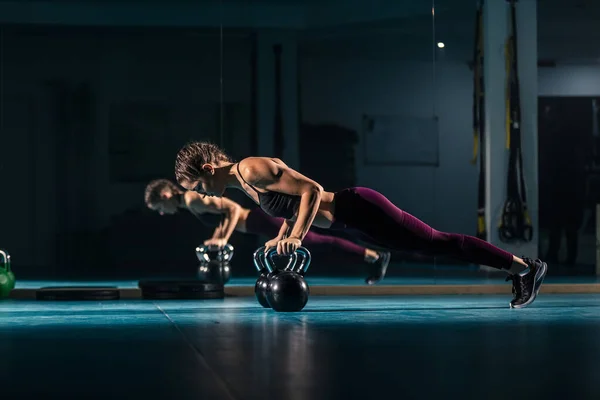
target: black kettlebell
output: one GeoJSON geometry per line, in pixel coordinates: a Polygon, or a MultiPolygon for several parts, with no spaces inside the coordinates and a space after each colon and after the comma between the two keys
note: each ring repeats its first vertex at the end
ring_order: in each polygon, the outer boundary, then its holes
{"type": "Polygon", "coordinates": [[[271,271],[266,267],[265,261],[265,256],[264,252],[265,248],[264,246],[258,249],[254,252],[253,257],[254,264],[256,268],[260,274],[256,282],[255,287],[255,295],[260,305],[265,308],[271,308],[266,298],[266,294],[268,287],[269,282],[272,277],[279,273],[279,270],[275,270],[271,271]]]}
{"type": "Polygon", "coordinates": [[[266,298],[266,293],[268,286],[270,280],[268,276],[269,272],[265,269],[263,269],[260,274],[259,278],[257,280],[255,286],[255,295],[260,305],[265,308],[271,308],[266,298]]]}
{"type": "Polygon", "coordinates": [[[305,248],[301,247],[294,254],[290,255],[287,266],[282,270],[275,268],[272,258],[276,253],[276,249],[271,249],[265,256],[264,247],[257,249],[254,255],[255,265],[261,274],[258,279],[255,286],[255,293],[258,301],[265,308],[269,307],[278,312],[290,312],[301,311],[307,303],[309,295],[309,287],[303,277],[309,266],[311,260],[309,251],[305,248]],[[302,255],[302,262],[297,266],[297,255],[302,255]]]}
{"type": "Polygon", "coordinates": [[[231,269],[229,263],[223,263],[215,261],[211,261],[210,263],[202,263],[198,266],[197,277],[199,281],[210,283],[219,283],[224,284],[228,282],[231,278],[231,269]]]}
{"type": "Polygon", "coordinates": [[[302,310],[308,302],[309,292],[309,288],[302,275],[294,271],[289,270],[285,270],[272,278],[269,282],[267,293],[267,301],[275,311],[282,312],[297,312],[302,310]]]}
{"type": "Polygon", "coordinates": [[[200,262],[198,269],[197,276],[199,280],[205,282],[226,284],[231,278],[231,268],[229,263],[232,258],[234,253],[234,249],[232,245],[228,244],[222,248],[211,246],[198,246],[196,249],[196,255],[200,262]]]}

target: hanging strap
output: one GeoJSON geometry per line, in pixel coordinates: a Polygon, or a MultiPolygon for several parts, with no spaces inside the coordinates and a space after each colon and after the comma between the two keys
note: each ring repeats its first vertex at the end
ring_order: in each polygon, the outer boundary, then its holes
{"type": "Polygon", "coordinates": [[[505,47],[506,69],[507,78],[506,85],[506,145],[509,150],[509,159],[507,181],[507,198],[504,204],[503,211],[499,227],[499,237],[503,242],[531,241],[533,237],[533,230],[527,207],[526,191],[522,159],[521,136],[521,119],[520,88],[518,76],[516,10],[516,0],[510,0],[510,34],[505,47]]]}
{"type": "Polygon", "coordinates": [[[474,51],[474,66],[473,64],[474,78],[473,107],[473,131],[474,139],[472,164],[476,164],[479,153],[478,205],[477,208],[477,225],[476,236],[483,240],[487,240],[487,229],[485,219],[486,210],[485,205],[486,198],[485,195],[485,151],[484,146],[485,134],[485,109],[484,98],[485,94],[484,85],[483,62],[484,57],[483,38],[483,2],[479,2],[476,11],[475,36],[474,51]]]}

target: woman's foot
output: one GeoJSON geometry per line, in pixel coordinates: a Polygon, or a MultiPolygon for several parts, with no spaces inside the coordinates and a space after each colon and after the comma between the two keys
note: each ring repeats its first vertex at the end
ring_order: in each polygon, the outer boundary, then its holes
{"type": "Polygon", "coordinates": [[[391,257],[391,252],[378,252],[375,260],[370,263],[368,270],[369,276],[364,280],[368,285],[372,285],[380,281],[385,277],[387,270],[391,257]]]}
{"type": "Polygon", "coordinates": [[[547,272],[548,267],[546,263],[538,259],[534,260],[527,258],[523,258],[529,269],[529,271],[523,275],[517,274],[509,275],[506,280],[513,280],[513,293],[514,297],[510,304],[510,308],[523,308],[531,304],[536,298],[547,272]]]}

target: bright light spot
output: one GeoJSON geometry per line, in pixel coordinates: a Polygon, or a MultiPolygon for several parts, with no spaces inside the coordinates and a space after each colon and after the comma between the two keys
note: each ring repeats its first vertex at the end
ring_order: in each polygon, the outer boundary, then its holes
{"type": "Polygon", "coordinates": [[[446,45],[442,42],[438,42],[437,44],[438,48],[444,48],[445,46],[446,45]]]}

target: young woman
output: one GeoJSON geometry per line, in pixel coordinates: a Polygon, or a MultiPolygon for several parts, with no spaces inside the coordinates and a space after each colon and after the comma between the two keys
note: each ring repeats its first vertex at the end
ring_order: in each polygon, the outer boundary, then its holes
{"type": "MultiPolygon", "coordinates": [[[[204,245],[215,245],[221,247],[228,243],[229,239],[234,231],[272,237],[278,234],[279,229],[283,222],[282,218],[275,218],[266,214],[259,208],[251,210],[242,207],[234,201],[224,197],[217,199],[204,196],[192,191],[183,192],[175,183],[165,179],[157,179],[148,184],[145,191],[145,202],[148,208],[158,212],[162,215],[175,213],[181,209],[187,210],[199,219],[204,225],[216,227],[212,237],[204,241],[204,245]]],[[[344,239],[328,235],[323,235],[308,231],[304,238],[304,243],[310,246],[329,245],[348,255],[354,259],[367,262],[369,266],[369,275],[366,280],[366,284],[373,284],[379,281],[385,275],[390,259],[390,252],[380,252],[360,246],[344,239]]]]}
{"type": "Polygon", "coordinates": [[[276,247],[279,254],[288,254],[300,247],[312,225],[324,228],[355,231],[390,249],[419,252],[431,255],[448,255],[467,262],[494,267],[508,272],[507,280],[512,280],[514,297],[509,306],[515,308],[522,308],[532,303],[536,297],[547,271],[547,264],[538,259],[520,258],[477,238],[461,234],[440,232],[392,204],[385,196],[371,189],[359,187],[350,188],[334,193],[325,191],[319,184],[287,166],[284,162],[276,158],[250,157],[235,164],[217,145],[203,142],[193,142],[183,147],[177,154],[175,166],[176,181],[185,188],[209,196],[221,197],[227,187],[235,188],[243,191],[258,204],[268,214],[274,217],[285,218],[275,238],[266,243],[267,248],[276,247]]]}

